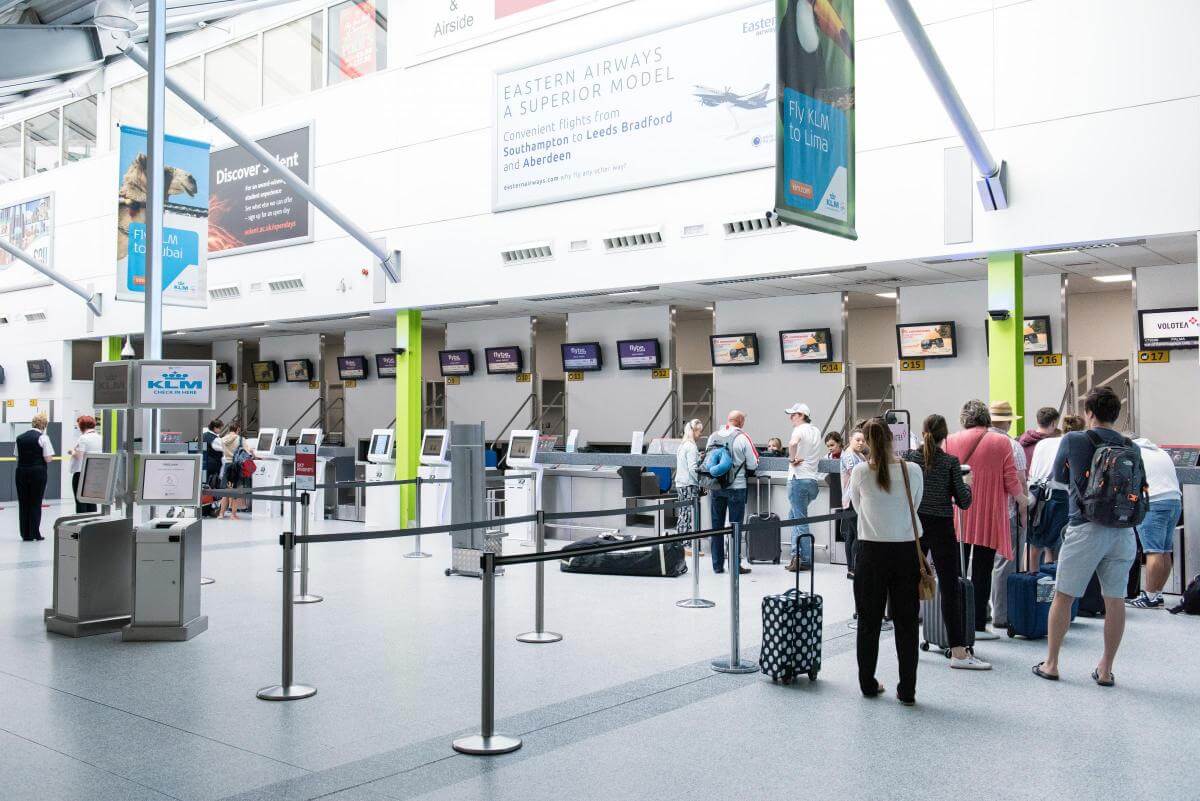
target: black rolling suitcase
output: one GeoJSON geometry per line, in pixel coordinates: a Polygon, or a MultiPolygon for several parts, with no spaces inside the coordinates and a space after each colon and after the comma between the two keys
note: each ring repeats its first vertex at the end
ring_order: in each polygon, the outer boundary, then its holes
{"type": "Polygon", "coordinates": [[[747,562],[767,562],[779,564],[781,560],[781,549],[782,531],[779,516],[770,511],[770,479],[755,478],[758,514],[751,517],[746,527],[747,551],[747,562]],[[766,503],[763,502],[761,490],[765,482],[766,488],[766,503]]]}
{"type": "MultiPolygon", "coordinates": [[[[920,647],[926,652],[932,647],[939,648],[946,658],[951,657],[947,624],[942,609],[942,588],[939,582],[935,596],[930,600],[921,602],[921,613],[923,620],[923,640],[920,647]]],[[[960,576],[958,580],[958,591],[960,603],[960,615],[964,631],[964,645],[969,648],[975,645],[975,599],[972,581],[967,577],[961,544],[957,546],[960,558],[960,576]]]]}
{"type": "Polygon", "coordinates": [[[799,675],[807,674],[810,680],[815,681],[821,666],[823,623],[823,598],[815,593],[814,571],[810,571],[810,591],[806,594],[799,589],[799,571],[796,575],[796,588],[781,594],[765,596],[762,601],[763,638],[759,661],[760,669],[775,682],[790,683],[799,675]]]}
{"type": "Polygon", "coordinates": [[[1079,600],[1078,613],[1086,617],[1103,617],[1106,611],[1104,600],[1102,596],[1098,576],[1093,574],[1083,596],[1079,600]]]}

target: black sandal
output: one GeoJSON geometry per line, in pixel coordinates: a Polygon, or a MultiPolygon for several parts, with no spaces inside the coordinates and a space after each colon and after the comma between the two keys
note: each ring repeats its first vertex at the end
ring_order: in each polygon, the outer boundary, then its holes
{"type": "Polygon", "coordinates": [[[1041,662],[1032,667],[1032,672],[1039,677],[1051,681],[1058,681],[1060,677],[1057,675],[1050,674],[1045,672],[1041,669],[1045,662],[1041,662]]]}
{"type": "Polygon", "coordinates": [[[1093,670],[1091,676],[1093,680],[1098,686],[1105,687],[1111,687],[1115,686],[1115,674],[1110,673],[1110,678],[1107,680],[1101,680],[1098,668],[1093,670]]]}

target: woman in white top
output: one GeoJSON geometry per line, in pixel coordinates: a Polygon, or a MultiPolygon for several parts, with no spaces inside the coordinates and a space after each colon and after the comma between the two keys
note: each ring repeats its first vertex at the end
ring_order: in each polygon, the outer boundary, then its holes
{"type": "Polygon", "coordinates": [[[857,648],[860,688],[865,697],[875,697],[886,690],[875,677],[879,647],[879,638],[885,610],[890,604],[900,676],[896,692],[899,700],[910,707],[915,701],[915,687],[918,661],[920,560],[924,560],[916,543],[921,533],[915,512],[923,496],[923,477],[919,465],[898,460],[893,452],[891,431],[877,417],[866,424],[864,433],[869,453],[868,460],[852,469],[849,485],[849,499],[858,516],[858,548],[854,581],[858,611],[857,648]]]}
{"type": "Polygon", "coordinates": [[[681,506],[676,507],[677,532],[681,533],[697,531],[696,504],[700,496],[700,488],[698,482],[698,473],[701,457],[697,442],[703,431],[703,423],[696,418],[686,424],[681,442],[677,451],[677,463],[674,477],[677,500],[681,506]]]}
{"type": "MultiPolygon", "coordinates": [[[[1027,531],[1028,556],[1025,562],[1028,572],[1038,574],[1044,552],[1048,561],[1053,561],[1061,544],[1064,529],[1067,523],[1069,501],[1067,485],[1055,480],[1053,476],[1053,467],[1063,440],[1061,435],[1043,439],[1037,442],[1028,466],[1028,481],[1031,488],[1040,483],[1045,483],[1044,502],[1036,513],[1032,515],[1027,531]]],[[[1063,434],[1084,430],[1085,424],[1082,418],[1076,415],[1066,415],[1061,422],[1063,434]]]]}
{"type": "Polygon", "coordinates": [[[93,416],[83,415],[77,419],[77,427],[80,433],[75,445],[68,453],[71,458],[70,467],[71,475],[72,493],[75,498],[75,510],[77,514],[97,511],[96,505],[79,501],[77,495],[81,472],[85,455],[91,453],[99,453],[103,451],[101,436],[96,430],[96,422],[93,416]]]}

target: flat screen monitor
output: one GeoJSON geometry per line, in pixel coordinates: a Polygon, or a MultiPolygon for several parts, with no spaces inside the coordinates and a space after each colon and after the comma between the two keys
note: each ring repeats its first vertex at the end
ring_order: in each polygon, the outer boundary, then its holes
{"type": "Polygon", "coordinates": [[[99,505],[112,505],[115,496],[117,473],[117,454],[90,453],[85,455],[77,492],[77,499],[82,503],[89,503],[99,505]]]}
{"type": "Polygon", "coordinates": [[[367,378],[367,361],[365,356],[342,356],[337,358],[337,365],[340,380],[358,380],[367,378]]]}
{"type": "Polygon", "coordinates": [[[215,384],[220,385],[227,385],[231,383],[232,369],[228,363],[217,362],[215,373],[215,384]]]}
{"type": "Polygon", "coordinates": [[[260,431],[255,451],[260,454],[265,455],[270,455],[273,451],[275,443],[276,432],[273,430],[265,429],[260,431]]]}
{"type": "Polygon", "coordinates": [[[534,450],[534,444],[535,438],[532,436],[513,436],[511,439],[507,457],[510,462],[515,459],[519,459],[526,460],[532,457],[534,450]]]}
{"type": "Polygon", "coordinates": [[[833,359],[831,329],[826,328],[779,331],[781,357],[784,364],[829,362],[833,359]]]}
{"type": "Polygon", "coordinates": [[[661,365],[661,351],[658,339],[637,339],[617,341],[618,361],[619,369],[625,370],[632,369],[658,369],[661,365]]]}
{"type": "Polygon", "coordinates": [[[439,361],[440,369],[442,377],[461,376],[471,376],[474,371],[474,363],[472,350],[447,350],[439,351],[439,361]]]}
{"type": "Polygon", "coordinates": [[[378,457],[388,460],[391,456],[393,434],[387,433],[376,433],[371,436],[369,451],[369,456],[378,457]]]}
{"type": "Polygon", "coordinates": [[[138,501],[147,504],[198,506],[200,502],[201,462],[199,455],[167,454],[149,454],[141,457],[141,473],[138,485],[138,501]]]}
{"type": "Polygon", "coordinates": [[[897,333],[898,355],[901,359],[928,358],[951,358],[957,356],[956,324],[951,321],[901,324],[896,326],[897,333]]]}
{"type": "Polygon", "coordinates": [[[440,457],[442,454],[445,434],[437,434],[427,433],[424,438],[421,455],[425,457],[440,457]]]}
{"type": "Polygon", "coordinates": [[[1200,347],[1200,309],[1192,307],[1139,310],[1140,350],[1191,349],[1200,347]]]}
{"type": "Polygon", "coordinates": [[[285,370],[285,377],[287,382],[308,382],[313,380],[313,368],[311,360],[307,359],[294,359],[292,360],[285,360],[284,364],[285,370]]]}
{"type": "Polygon", "coordinates": [[[375,360],[377,377],[382,378],[395,378],[397,373],[396,355],[391,352],[386,354],[375,354],[375,360]]]}
{"type": "Polygon", "coordinates": [[[563,370],[567,372],[583,372],[600,371],[602,367],[602,356],[601,347],[598,342],[588,342],[584,343],[567,343],[561,345],[562,360],[563,370]]]}
{"type": "Polygon", "coordinates": [[[1052,352],[1052,337],[1050,315],[1025,317],[1023,330],[1024,354],[1047,354],[1052,352]]]}
{"type": "Polygon", "coordinates": [[[98,409],[107,408],[130,408],[133,404],[133,385],[132,372],[133,362],[102,362],[93,364],[93,406],[98,409]]]}
{"type": "Polygon", "coordinates": [[[301,434],[299,438],[298,443],[302,445],[319,445],[320,437],[320,430],[305,429],[301,434]]]}
{"type": "Polygon", "coordinates": [[[279,381],[279,372],[278,363],[274,361],[257,361],[252,363],[252,374],[253,378],[256,383],[274,383],[279,381]]]}
{"type": "Polygon", "coordinates": [[[522,370],[522,353],[520,348],[516,346],[497,347],[485,348],[485,360],[487,374],[519,374],[522,370]]]}
{"type": "Polygon", "coordinates": [[[757,365],[759,361],[759,349],[757,335],[753,333],[714,335],[710,337],[710,351],[712,367],[741,366],[757,365]]]}
{"type": "Polygon", "coordinates": [[[187,441],[187,452],[190,454],[200,454],[201,442],[195,440],[187,441]]]}
{"type": "Polygon", "coordinates": [[[5,376],[3,367],[0,367],[0,385],[3,385],[5,381],[5,376]]]}
{"type": "Polygon", "coordinates": [[[52,373],[51,366],[48,360],[40,359],[38,360],[27,360],[28,380],[32,383],[43,383],[50,382],[52,373]]]}

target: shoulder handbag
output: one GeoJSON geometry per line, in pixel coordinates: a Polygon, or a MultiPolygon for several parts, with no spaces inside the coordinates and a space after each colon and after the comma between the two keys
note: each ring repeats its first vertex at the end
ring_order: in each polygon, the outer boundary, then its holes
{"type": "Polygon", "coordinates": [[[920,601],[930,601],[936,596],[936,581],[923,552],[920,545],[918,532],[919,528],[914,504],[911,492],[907,463],[901,462],[901,469],[914,537],[914,543],[919,566],[920,576],[918,591],[920,601]]]}

